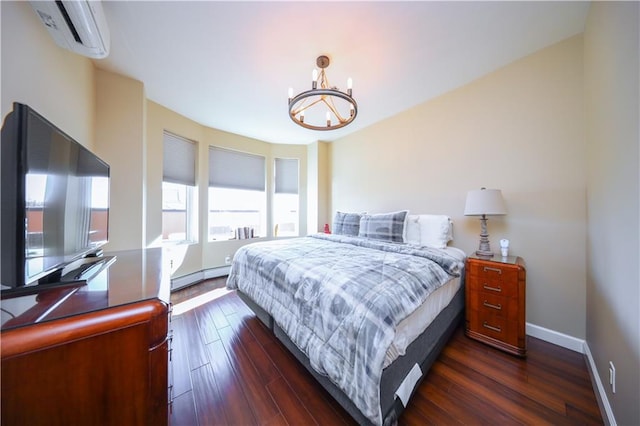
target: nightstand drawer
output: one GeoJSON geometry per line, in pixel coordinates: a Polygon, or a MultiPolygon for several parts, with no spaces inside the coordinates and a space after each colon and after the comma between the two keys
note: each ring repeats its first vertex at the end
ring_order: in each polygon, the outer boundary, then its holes
{"type": "Polygon", "coordinates": [[[517,320],[517,313],[518,303],[517,299],[481,292],[470,292],[470,299],[468,302],[470,309],[482,312],[484,311],[497,316],[511,320],[517,320]]]}
{"type": "Polygon", "coordinates": [[[476,277],[480,280],[490,283],[508,283],[517,281],[518,277],[518,269],[507,265],[496,263],[486,264],[488,263],[481,263],[471,262],[470,267],[469,274],[476,277]]]}
{"type": "Polygon", "coordinates": [[[487,312],[471,311],[469,314],[469,330],[514,346],[518,345],[517,323],[495,314],[487,312]]]}
{"type": "MultiPolygon", "coordinates": [[[[492,279],[486,279],[487,277],[469,275],[467,282],[470,288],[474,292],[482,292],[507,297],[516,297],[518,294],[517,282],[497,279],[494,277],[489,277],[492,279]]],[[[517,271],[516,276],[517,278],[517,271]]]]}

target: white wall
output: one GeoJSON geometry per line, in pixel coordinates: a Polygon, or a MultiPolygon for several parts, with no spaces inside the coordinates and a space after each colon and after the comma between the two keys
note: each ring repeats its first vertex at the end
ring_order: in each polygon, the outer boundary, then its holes
{"type": "Polygon", "coordinates": [[[506,216],[489,218],[488,226],[493,252],[497,251],[499,238],[511,239],[512,254],[524,257],[527,269],[527,322],[583,339],[585,335],[586,168],[583,106],[582,37],[576,36],[526,57],[454,91],[332,143],[332,210],[380,212],[407,209],[415,213],[449,214],[454,223],[454,245],[469,253],[477,250],[480,228],[478,218],[463,216],[466,192],[482,187],[502,189],[508,212],[506,216]]]}
{"type": "Polygon", "coordinates": [[[587,192],[588,219],[587,262],[587,341],[617,423],[623,425],[640,425],[640,261],[640,132],[639,128],[640,60],[639,26],[640,8],[638,2],[594,2],[591,7],[585,33],[585,82],[588,167],[587,192]],[[609,385],[609,361],[613,361],[617,371],[615,395],[609,385]]]}

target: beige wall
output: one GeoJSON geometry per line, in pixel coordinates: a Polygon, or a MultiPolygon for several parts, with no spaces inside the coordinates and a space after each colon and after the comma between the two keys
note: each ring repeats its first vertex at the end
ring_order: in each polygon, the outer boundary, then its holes
{"type": "Polygon", "coordinates": [[[57,46],[27,1],[17,2],[1,1],[0,5],[1,19],[1,115],[3,119],[12,109],[13,101],[27,104],[86,147],[92,148],[94,141],[94,67],[92,61],[57,46]]]}
{"type": "MultiPolygon", "coordinates": [[[[318,206],[318,231],[322,231],[325,223],[332,226],[332,214],[330,210],[331,200],[331,155],[330,144],[322,142],[318,142],[318,198],[317,202],[318,206]]],[[[314,231],[310,228],[310,232],[314,231]]]]}
{"type": "Polygon", "coordinates": [[[585,33],[585,83],[588,167],[587,194],[588,216],[587,267],[587,341],[617,423],[623,425],[640,425],[640,261],[640,211],[639,204],[640,192],[639,69],[639,32],[640,8],[638,2],[595,2],[591,6],[585,33]],[[616,393],[612,393],[609,384],[609,361],[613,362],[617,370],[616,393]]]}
{"type": "Polygon", "coordinates": [[[511,239],[512,254],[524,257],[527,267],[527,322],[579,338],[585,338],[585,308],[586,172],[583,107],[582,38],[577,36],[540,51],[447,94],[332,143],[332,210],[380,212],[409,208],[413,213],[436,213],[449,215],[454,223],[454,245],[469,253],[477,250],[480,228],[477,218],[462,216],[467,191],[484,187],[502,189],[508,212],[507,216],[490,218],[488,225],[493,252],[497,251],[499,238],[511,239]]]}
{"type": "Polygon", "coordinates": [[[112,251],[135,249],[143,247],[145,235],[144,211],[145,207],[145,167],[146,163],[145,140],[145,105],[144,88],[142,83],[120,75],[97,69],[96,76],[96,136],[95,153],[110,165],[109,243],[105,246],[105,250],[112,251]]]}
{"type": "Polygon", "coordinates": [[[331,224],[328,213],[329,199],[329,183],[330,179],[329,174],[329,143],[318,141],[307,145],[307,156],[308,160],[307,181],[308,201],[307,205],[308,213],[306,222],[308,233],[322,232],[325,224],[331,224]]]}

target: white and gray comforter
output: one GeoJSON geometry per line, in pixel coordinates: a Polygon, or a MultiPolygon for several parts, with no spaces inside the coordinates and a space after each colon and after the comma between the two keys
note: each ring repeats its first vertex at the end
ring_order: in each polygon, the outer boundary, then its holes
{"type": "Polygon", "coordinates": [[[308,237],[255,243],[243,247],[236,252],[227,283],[228,288],[241,290],[269,313],[301,351],[307,355],[313,368],[326,376],[347,395],[366,417],[376,424],[382,424],[379,389],[385,354],[393,339],[396,325],[425,301],[429,294],[460,272],[463,265],[460,261],[440,250],[346,236],[318,234],[308,237]]]}

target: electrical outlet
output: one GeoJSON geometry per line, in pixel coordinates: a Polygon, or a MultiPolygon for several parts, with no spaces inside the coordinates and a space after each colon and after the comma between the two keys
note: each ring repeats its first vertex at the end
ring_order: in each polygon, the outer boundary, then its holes
{"type": "Polygon", "coordinates": [[[231,256],[226,256],[225,259],[225,264],[229,265],[230,263],[231,265],[231,258],[232,260],[231,256]]]}
{"type": "Polygon", "coordinates": [[[616,392],[615,375],[616,371],[613,362],[609,361],[609,380],[613,394],[614,393],[616,392]]]}

